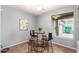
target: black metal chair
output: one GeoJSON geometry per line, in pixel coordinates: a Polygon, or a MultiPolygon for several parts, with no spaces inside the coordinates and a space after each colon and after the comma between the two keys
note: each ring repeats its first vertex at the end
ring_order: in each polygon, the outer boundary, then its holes
{"type": "Polygon", "coordinates": [[[30,33],[31,39],[29,40],[30,44],[28,44],[28,53],[29,51],[30,50],[32,50],[29,52],[36,51],[36,47],[34,46],[35,44],[35,40],[34,42],[33,38],[38,38],[38,35],[35,35],[35,30],[30,30],[30,33]],[[29,47],[30,45],[31,47],[32,48],[29,47]],[[29,48],[30,48],[30,49],[29,49],[29,48]]]}
{"type": "Polygon", "coordinates": [[[50,45],[53,53],[52,42],[52,38],[53,40],[52,33],[50,33],[49,32],[48,37],[46,35],[42,35],[42,40],[45,42],[43,43],[48,42],[48,45],[46,45],[48,48],[44,47],[48,50],[49,53],[49,49],[50,45]]]}
{"type": "Polygon", "coordinates": [[[31,30],[30,33],[31,38],[34,38],[38,36],[39,35],[35,35],[35,30],[31,30]]]}
{"type": "Polygon", "coordinates": [[[53,51],[52,40],[53,39],[52,34],[53,33],[49,33],[48,36],[48,40],[51,47],[53,53],[53,51]]]}

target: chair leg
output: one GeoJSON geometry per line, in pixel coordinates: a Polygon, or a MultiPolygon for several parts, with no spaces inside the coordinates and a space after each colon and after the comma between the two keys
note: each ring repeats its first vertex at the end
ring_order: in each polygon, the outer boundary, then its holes
{"type": "Polygon", "coordinates": [[[52,54],[53,50],[52,41],[49,41],[49,52],[50,50],[52,54]]]}
{"type": "Polygon", "coordinates": [[[49,53],[49,42],[48,42],[47,53],[49,53]]]}
{"type": "Polygon", "coordinates": [[[28,54],[30,52],[29,49],[29,43],[28,46],[28,54]]]}
{"type": "Polygon", "coordinates": [[[53,48],[52,43],[51,41],[51,47],[53,53],[53,48]]]}
{"type": "Polygon", "coordinates": [[[49,52],[49,44],[48,46],[48,54],[49,52]]]}

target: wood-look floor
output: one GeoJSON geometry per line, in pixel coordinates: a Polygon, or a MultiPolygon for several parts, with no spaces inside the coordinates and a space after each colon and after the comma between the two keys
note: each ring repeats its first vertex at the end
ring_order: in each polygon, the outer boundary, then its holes
{"type": "MultiPolygon", "coordinates": [[[[11,47],[10,46],[10,50],[6,53],[28,53],[28,46],[27,42],[25,43],[24,43],[11,47]]],[[[76,51],[72,49],[64,47],[59,45],[53,44],[53,53],[76,53],[76,51]]],[[[49,53],[51,53],[52,48],[50,46],[49,49],[49,53]]],[[[45,53],[47,53],[47,51],[42,52],[45,53]]]]}

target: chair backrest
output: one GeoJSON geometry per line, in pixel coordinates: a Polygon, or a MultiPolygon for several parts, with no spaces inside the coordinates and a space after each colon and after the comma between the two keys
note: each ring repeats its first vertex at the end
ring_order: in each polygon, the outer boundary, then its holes
{"type": "Polygon", "coordinates": [[[52,37],[52,33],[49,33],[48,36],[48,40],[52,40],[53,38],[52,37]]]}
{"type": "Polygon", "coordinates": [[[35,34],[35,30],[30,30],[30,34],[31,36],[35,34]]]}

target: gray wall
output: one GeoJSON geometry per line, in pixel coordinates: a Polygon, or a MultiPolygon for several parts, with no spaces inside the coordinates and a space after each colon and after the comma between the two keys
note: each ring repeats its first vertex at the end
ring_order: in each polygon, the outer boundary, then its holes
{"type": "Polygon", "coordinates": [[[0,7],[0,50],[1,48],[1,5],[0,7]]]}
{"type": "MultiPolygon", "coordinates": [[[[37,27],[40,26],[44,29],[43,30],[47,31],[48,32],[53,32],[54,31],[53,28],[53,21],[51,19],[52,14],[53,15],[60,14],[68,12],[70,12],[74,11],[74,6],[64,6],[66,7],[59,8],[55,10],[51,10],[51,11],[40,15],[39,17],[38,15],[38,23],[37,27]]],[[[59,44],[63,44],[62,45],[74,48],[76,48],[75,43],[75,39],[65,38],[60,38],[56,37],[52,40],[55,42],[59,44]]]]}
{"type": "Polygon", "coordinates": [[[2,20],[1,23],[1,28],[2,32],[1,30],[2,34],[1,32],[2,36],[1,42],[3,47],[3,48],[7,47],[11,45],[13,45],[20,42],[26,41],[30,38],[29,33],[30,29],[35,29],[35,16],[32,15],[28,13],[26,13],[20,10],[13,8],[10,7],[12,6],[0,6],[2,7],[1,20],[2,20]],[[29,23],[28,28],[28,30],[26,31],[19,31],[19,19],[27,19],[29,23]]]}
{"type": "MultiPolygon", "coordinates": [[[[79,9],[78,10],[77,14],[78,12],[78,19],[77,17],[78,22],[76,23],[78,23],[77,27],[78,25],[78,31],[77,29],[78,34],[77,35],[78,38],[77,41],[78,39],[77,43],[78,53],[79,51],[79,9]]],[[[78,9],[79,7],[78,5],[78,9]]]]}
{"type": "Polygon", "coordinates": [[[78,10],[79,6],[75,6],[75,14],[74,12],[75,16],[75,29],[76,27],[75,32],[75,37],[77,45],[76,45],[79,53],[79,8],[78,10]]]}

